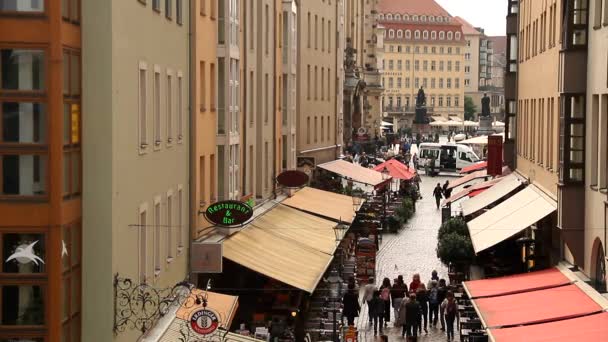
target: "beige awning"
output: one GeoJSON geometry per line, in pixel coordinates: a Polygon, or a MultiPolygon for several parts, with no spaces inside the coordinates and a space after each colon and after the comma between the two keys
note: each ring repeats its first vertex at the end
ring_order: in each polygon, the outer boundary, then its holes
{"type": "Polygon", "coordinates": [[[382,179],[382,174],[379,172],[342,160],[336,160],[334,161],[318,165],[318,167],[343,176],[357,182],[374,186],[377,186],[387,181],[382,179]]]}
{"type": "MultiPolygon", "coordinates": [[[[271,210],[255,219],[250,225],[275,235],[291,240],[315,250],[332,256],[336,248],[336,239],[342,237],[337,237],[335,231],[336,223],[301,211],[284,205],[279,205],[271,210]]],[[[351,211],[352,209],[352,199],[351,201],[351,211]]]]}
{"type": "Polygon", "coordinates": [[[292,197],[283,201],[282,204],[301,210],[328,218],[338,222],[342,222],[351,224],[355,216],[352,197],[313,188],[306,187],[296,192],[292,197]]]}
{"type": "Polygon", "coordinates": [[[449,182],[448,189],[452,189],[461,185],[465,184],[474,180],[489,177],[487,174],[487,170],[481,170],[479,171],[473,172],[471,173],[456,179],[449,182]]]}
{"type": "Polygon", "coordinates": [[[467,216],[476,212],[490,205],[504,197],[522,185],[524,183],[514,174],[510,174],[502,178],[499,178],[499,181],[490,188],[476,196],[462,203],[463,215],[467,216]]]}
{"type": "Polygon", "coordinates": [[[529,186],[477,218],[467,223],[475,252],[478,253],[507,239],[527,228],[555,211],[558,205],[533,184],[529,186]]]}

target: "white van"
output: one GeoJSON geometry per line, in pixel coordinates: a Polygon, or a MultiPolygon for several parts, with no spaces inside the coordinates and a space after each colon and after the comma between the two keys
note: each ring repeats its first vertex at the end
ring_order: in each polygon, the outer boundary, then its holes
{"type": "Polygon", "coordinates": [[[479,157],[474,152],[469,146],[461,144],[447,143],[448,144],[432,143],[423,143],[419,145],[418,168],[420,169],[424,169],[430,159],[435,159],[435,170],[444,171],[458,171],[465,167],[476,163],[480,161],[479,157]]]}

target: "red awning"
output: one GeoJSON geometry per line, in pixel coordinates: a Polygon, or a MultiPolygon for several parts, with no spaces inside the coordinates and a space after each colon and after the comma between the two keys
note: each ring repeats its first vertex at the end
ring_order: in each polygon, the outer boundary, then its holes
{"type": "Polygon", "coordinates": [[[572,318],[599,312],[603,309],[576,285],[567,285],[554,288],[503,296],[475,299],[474,303],[486,327],[490,328],[547,322],[572,318]]]}
{"type": "Polygon", "coordinates": [[[524,341],[529,342],[548,342],[567,341],[604,342],[608,340],[608,313],[601,313],[588,316],[548,323],[526,326],[501,329],[490,329],[490,332],[496,342],[524,341]]]}
{"type": "Polygon", "coordinates": [[[382,172],[386,167],[391,177],[404,180],[410,180],[414,178],[417,172],[412,168],[409,167],[395,159],[391,159],[379,165],[374,168],[375,171],[382,172]]]}
{"type": "Polygon", "coordinates": [[[480,189],[474,190],[470,192],[469,192],[468,196],[471,198],[476,196],[480,194],[489,188],[483,188],[485,189],[480,189]]]}
{"type": "Polygon", "coordinates": [[[536,290],[545,288],[549,288],[569,284],[571,282],[562,272],[555,268],[551,269],[503,277],[471,281],[465,282],[465,287],[470,298],[475,299],[475,298],[496,296],[536,290]]]}
{"type": "Polygon", "coordinates": [[[451,189],[477,179],[486,178],[490,177],[489,175],[488,177],[486,170],[481,170],[483,171],[476,171],[472,173],[463,176],[459,178],[453,180],[449,182],[448,188],[451,189]]]}
{"type": "Polygon", "coordinates": [[[461,169],[460,174],[467,174],[476,171],[482,170],[487,168],[487,161],[483,161],[463,168],[461,169]]]}

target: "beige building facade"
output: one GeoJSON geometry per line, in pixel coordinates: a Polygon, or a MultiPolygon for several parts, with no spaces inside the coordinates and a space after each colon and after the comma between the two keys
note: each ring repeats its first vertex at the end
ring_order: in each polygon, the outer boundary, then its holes
{"type": "Polygon", "coordinates": [[[158,288],[170,287],[187,278],[189,238],[188,232],[189,164],[189,52],[189,8],[186,2],[116,1],[86,1],[82,2],[83,26],[83,108],[88,114],[83,121],[83,132],[88,137],[83,142],[83,172],[83,245],[90,247],[83,249],[83,280],[82,295],[83,300],[82,335],[86,341],[136,341],[142,332],[128,328],[115,334],[115,295],[112,281],[115,277],[131,279],[135,284],[145,283],[158,288]]]}
{"type": "Polygon", "coordinates": [[[433,1],[423,4],[411,2],[381,1],[379,8],[379,22],[384,28],[384,58],[382,63],[384,95],[384,111],[389,115],[394,117],[399,127],[412,127],[417,94],[421,86],[425,92],[429,116],[441,116],[445,118],[452,116],[464,119],[464,55],[465,39],[461,24],[446,11],[433,1]]]}
{"type": "Polygon", "coordinates": [[[280,170],[296,169],[296,152],[297,144],[296,140],[297,132],[297,118],[296,114],[297,108],[298,68],[298,43],[297,39],[298,35],[298,2],[295,0],[282,0],[282,24],[281,28],[282,47],[280,60],[282,64],[281,105],[282,110],[281,120],[276,124],[280,128],[280,132],[282,143],[280,150],[280,170]]]}

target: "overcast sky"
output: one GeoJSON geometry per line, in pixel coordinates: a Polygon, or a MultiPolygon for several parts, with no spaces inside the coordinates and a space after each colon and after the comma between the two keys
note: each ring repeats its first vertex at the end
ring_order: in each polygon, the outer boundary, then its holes
{"type": "MultiPolygon", "coordinates": [[[[462,17],[474,26],[484,28],[486,35],[492,36],[505,35],[506,29],[507,0],[435,0],[453,16],[458,16],[462,17]]],[[[414,0],[417,1],[428,1],[426,0],[414,0]]]]}

